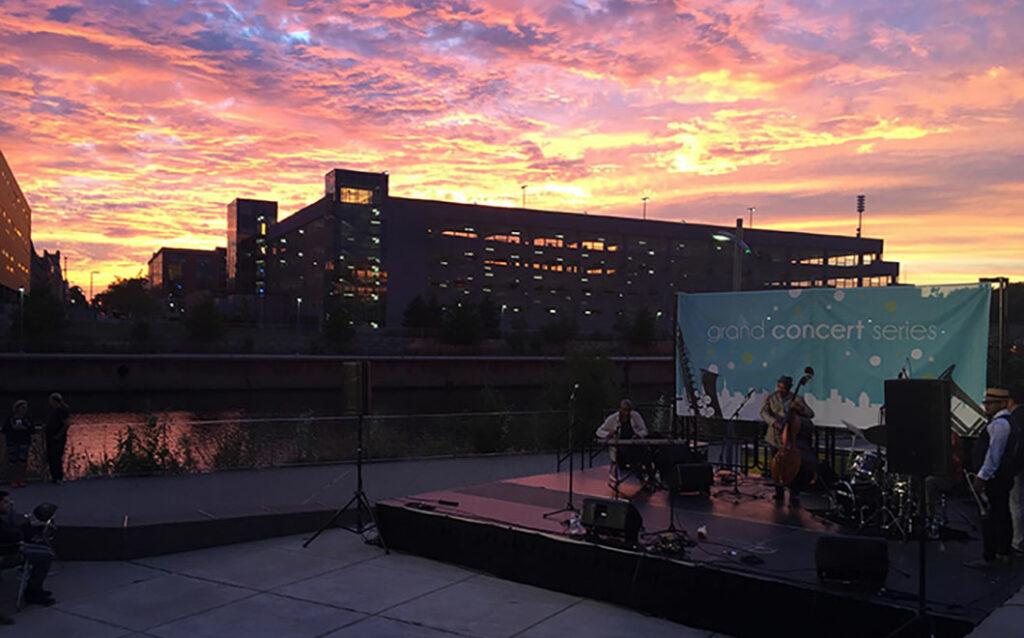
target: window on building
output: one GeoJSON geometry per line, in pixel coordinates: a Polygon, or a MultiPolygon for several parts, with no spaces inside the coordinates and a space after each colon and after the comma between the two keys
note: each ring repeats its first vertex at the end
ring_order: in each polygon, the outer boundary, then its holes
{"type": "Polygon", "coordinates": [[[347,187],[343,187],[339,189],[340,193],[340,199],[341,203],[350,204],[371,204],[373,200],[373,191],[367,189],[363,189],[347,187]]]}

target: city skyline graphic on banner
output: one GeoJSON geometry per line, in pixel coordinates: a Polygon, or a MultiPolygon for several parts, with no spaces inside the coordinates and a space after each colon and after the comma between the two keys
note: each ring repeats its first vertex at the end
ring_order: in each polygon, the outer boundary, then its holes
{"type": "Polygon", "coordinates": [[[965,283],[992,276],[1024,277],[1024,262],[1019,258],[1024,142],[1024,4],[1010,1],[936,2],[640,1],[623,0],[414,2],[130,0],[126,2],[7,0],[0,19],[0,146],[31,207],[36,250],[62,250],[72,285],[104,287],[118,277],[138,277],[159,247],[210,249],[226,244],[225,206],[236,197],[275,200],[284,218],[320,197],[324,173],[334,168],[389,173],[393,196],[731,226],[740,218],[755,228],[843,235],[885,239],[885,260],[900,262],[904,284],[965,283]],[[862,220],[856,212],[856,196],[867,195],[862,220]]]}
{"type": "MultiPolygon", "coordinates": [[[[986,283],[958,286],[887,287],[844,290],[816,289],[730,293],[680,294],[678,304],[679,329],[690,354],[691,374],[712,374],[722,414],[728,417],[749,397],[738,417],[757,421],[764,395],[774,391],[777,378],[784,375],[799,379],[810,366],[815,373],[800,392],[815,413],[815,422],[824,425],[866,427],[880,423],[879,410],[885,402],[883,388],[885,380],[899,378],[938,378],[946,373],[968,396],[980,401],[985,386],[991,290],[986,283]]],[[[678,396],[686,395],[680,384],[678,396]]]]}

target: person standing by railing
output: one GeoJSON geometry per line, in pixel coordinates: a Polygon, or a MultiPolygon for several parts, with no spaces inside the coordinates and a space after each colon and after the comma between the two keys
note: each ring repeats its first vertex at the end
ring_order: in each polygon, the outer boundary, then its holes
{"type": "Polygon", "coordinates": [[[51,480],[54,484],[62,484],[64,477],[63,466],[69,426],[69,408],[61,394],[54,392],[49,397],[51,411],[47,421],[45,431],[47,460],[50,472],[51,480]]]}
{"type": "Polygon", "coordinates": [[[5,422],[2,429],[5,439],[7,460],[11,479],[10,485],[13,489],[27,486],[24,481],[31,439],[35,426],[27,416],[28,408],[28,402],[19,398],[12,406],[12,413],[5,422]]]}

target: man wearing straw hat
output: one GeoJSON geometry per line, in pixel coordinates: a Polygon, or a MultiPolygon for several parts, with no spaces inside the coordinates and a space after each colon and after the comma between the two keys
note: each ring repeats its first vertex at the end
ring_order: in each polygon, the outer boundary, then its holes
{"type": "Polygon", "coordinates": [[[1008,416],[1016,406],[1008,390],[1004,388],[988,388],[982,403],[986,413],[992,418],[979,438],[978,444],[985,452],[984,460],[973,481],[974,490],[985,493],[989,502],[989,513],[982,518],[983,558],[967,562],[965,566],[985,569],[1010,562],[1012,528],[1009,504],[1009,493],[1013,485],[1013,472],[1006,454],[1008,448],[1016,445],[1016,437],[1010,442],[1012,430],[1008,416]]]}

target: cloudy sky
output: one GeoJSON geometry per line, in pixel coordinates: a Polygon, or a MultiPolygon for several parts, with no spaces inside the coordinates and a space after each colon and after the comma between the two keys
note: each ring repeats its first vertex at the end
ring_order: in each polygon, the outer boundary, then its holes
{"type": "Polygon", "coordinates": [[[324,173],[334,167],[390,172],[393,195],[519,206],[524,183],[530,208],[640,217],[644,195],[651,218],[730,224],[755,206],[754,227],[854,235],[856,194],[867,194],[864,236],[885,238],[886,259],[901,261],[906,283],[960,282],[997,274],[1024,279],[1024,124],[1024,4],[1016,0],[574,0],[285,0],[210,2],[199,0],[0,0],[0,145],[32,207],[36,249],[60,249],[68,256],[71,282],[86,287],[94,270],[97,291],[116,276],[136,277],[159,246],[211,248],[226,243],[225,205],[237,196],[278,200],[283,217],[322,195],[324,173]]]}

